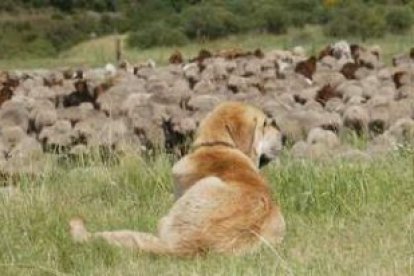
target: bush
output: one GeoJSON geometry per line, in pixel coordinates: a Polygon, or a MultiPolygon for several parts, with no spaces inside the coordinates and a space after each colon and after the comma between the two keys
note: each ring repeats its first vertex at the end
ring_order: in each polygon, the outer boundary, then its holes
{"type": "Polygon", "coordinates": [[[203,38],[214,39],[238,32],[240,28],[238,18],[231,12],[220,6],[215,6],[207,4],[192,6],[185,10],[183,14],[183,24],[186,35],[190,38],[195,39],[203,38]]]}
{"type": "Polygon", "coordinates": [[[379,37],[383,36],[386,30],[386,26],[384,18],[384,11],[379,7],[354,3],[346,6],[342,6],[334,9],[331,13],[331,17],[327,24],[325,25],[324,30],[327,35],[335,37],[343,37],[358,36],[364,40],[371,37],[379,37]]]}
{"type": "Polygon", "coordinates": [[[364,11],[361,15],[360,20],[361,24],[358,32],[361,38],[364,39],[371,37],[381,37],[385,34],[386,30],[386,23],[384,19],[384,11],[380,7],[376,8],[369,8],[364,11]]]}
{"type": "Polygon", "coordinates": [[[176,28],[172,28],[162,22],[160,23],[154,23],[148,27],[136,32],[131,33],[128,38],[128,45],[131,47],[136,47],[144,49],[156,46],[181,46],[187,43],[188,39],[185,35],[180,29],[176,28]]]}
{"type": "Polygon", "coordinates": [[[284,16],[286,18],[286,14],[288,14],[290,18],[290,24],[296,27],[302,27],[308,23],[316,23],[319,21],[318,16],[321,16],[318,13],[318,8],[323,6],[322,5],[320,0],[283,0],[283,7],[285,7],[285,11],[284,16]]]}
{"type": "Polygon", "coordinates": [[[50,41],[47,40],[43,38],[37,38],[31,42],[26,49],[28,55],[36,57],[49,57],[53,56],[57,54],[57,51],[53,46],[50,41]]]}
{"type": "MultiPolygon", "coordinates": [[[[4,36],[0,38],[0,49],[3,49],[0,52],[0,59],[11,59],[33,57],[49,57],[53,56],[57,53],[56,50],[50,42],[35,32],[25,32],[22,34],[16,34],[14,30],[10,29],[2,33],[4,36]]],[[[4,28],[0,25],[0,29],[4,28]]]]}
{"type": "Polygon", "coordinates": [[[280,8],[273,5],[264,5],[258,10],[254,16],[259,20],[260,29],[261,29],[273,34],[281,34],[286,32],[289,25],[290,25],[290,21],[287,15],[286,11],[280,8]]]}
{"type": "Polygon", "coordinates": [[[328,8],[322,5],[319,5],[315,10],[313,14],[313,22],[311,22],[317,24],[326,25],[329,21],[331,17],[332,19],[332,9],[330,8],[328,8]]]}
{"type": "Polygon", "coordinates": [[[81,32],[76,28],[74,24],[70,24],[64,21],[60,23],[55,22],[55,24],[51,26],[46,30],[45,29],[46,35],[46,39],[52,43],[53,47],[59,51],[66,49],[88,37],[87,35],[81,32]]]}
{"type": "Polygon", "coordinates": [[[358,23],[344,15],[337,15],[326,24],[324,28],[324,31],[326,35],[334,37],[345,37],[350,35],[353,34],[353,30],[356,30],[357,26],[357,24],[358,23]]]}
{"type": "Polygon", "coordinates": [[[140,1],[140,4],[132,7],[126,10],[124,16],[129,19],[131,26],[132,30],[141,30],[153,23],[157,23],[161,20],[166,20],[166,18],[174,14],[174,10],[166,5],[167,1],[163,0],[152,0],[148,1],[140,1]]]}
{"type": "Polygon", "coordinates": [[[403,33],[407,31],[411,28],[413,21],[413,12],[411,9],[404,7],[395,7],[389,11],[386,17],[386,22],[388,27],[390,31],[399,33],[403,33]]]}

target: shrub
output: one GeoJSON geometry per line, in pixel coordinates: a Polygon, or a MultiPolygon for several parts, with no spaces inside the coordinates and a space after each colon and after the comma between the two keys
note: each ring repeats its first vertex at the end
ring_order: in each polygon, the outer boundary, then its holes
{"type": "Polygon", "coordinates": [[[332,14],[332,9],[328,7],[322,6],[324,5],[319,5],[315,10],[313,14],[313,21],[312,23],[324,25],[328,23],[330,19],[330,18],[334,17],[330,14],[332,14]]]}
{"type": "Polygon", "coordinates": [[[348,36],[353,33],[353,32],[357,27],[357,22],[343,15],[337,15],[326,24],[324,28],[324,32],[328,35],[334,37],[344,37],[348,36]]]}
{"type": "Polygon", "coordinates": [[[49,57],[53,56],[57,54],[56,50],[51,43],[51,42],[43,38],[37,38],[31,42],[28,46],[26,51],[28,55],[36,57],[49,57]]]}
{"type": "Polygon", "coordinates": [[[361,38],[364,39],[371,37],[381,37],[385,34],[386,30],[386,23],[384,19],[384,13],[381,8],[369,8],[364,11],[360,16],[360,23],[358,32],[361,38]]]}
{"type": "Polygon", "coordinates": [[[131,47],[136,47],[144,49],[156,46],[180,46],[186,44],[188,40],[184,33],[180,29],[176,28],[172,28],[162,22],[160,23],[154,23],[147,27],[139,31],[131,33],[128,38],[128,45],[131,47]]]}
{"type": "Polygon", "coordinates": [[[325,25],[324,30],[327,35],[335,37],[343,37],[358,36],[364,40],[370,37],[379,37],[383,36],[386,30],[386,26],[384,18],[384,11],[378,6],[364,5],[356,3],[353,3],[346,6],[342,6],[337,8],[331,12],[331,17],[327,24],[325,25]]]}
{"type": "Polygon", "coordinates": [[[303,27],[307,23],[314,23],[318,22],[318,17],[319,15],[317,9],[322,6],[321,1],[319,0],[283,0],[283,5],[285,8],[285,19],[288,13],[290,20],[290,24],[296,27],[303,27]]]}
{"type": "Polygon", "coordinates": [[[407,31],[411,28],[413,21],[413,11],[410,9],[406,7],[395,7],[389,11],[386,16],[386,22],[388,27],[390,31],[399,33],[403,33],[407,31]]]}
{"type": "Polygon", "coordinates": [[[103,24],[102,24],[98,21],[99,17],[90,16],[84,15],[78,14],[80,15],[75,15],[68,19],[67,19],[65,24],[70,28],[71,28],[71,26],[77,30],[82,36],[88,35],[93,32],[99,33],[105,33],[105,31],[101,31],[103,24]]]}
{"type": "Polygon", "coordinates": [[[124,16],[129,19],[132,29],[135,30],[142,29],[149,25],[160,21],[160,19],[164,20],[172,14],[174,14],[174,10],[166,5],[167,1],[163,0],[152,0],[148,1],[140,1],[140,4],[132,7],[126,10],[124,16]]]}
{"type": "Polygon", "coordinates": [[[183,24],[186,35],[190,38],[204,38],[213,39],[225,36],[239,31],[239,22],[237,17],[231,12],[220,6],[215,6],[207,4],[199,5],[190,7],[183,12],[183,24]]]}
{"type": "Polygon", "coordinates": [[[60,51],[68,48],[84,39],[86,39],[88,36],[77,29],[74,24],[67,21],[62,21],[61,23],[55,22],[55,24],[49,27],[45,32],[46,39],[51,42],[54,48],[60,51]]]}
{"type": "Polygon", "coordinates": [[[0,59],[6,58],[9,59],[21,58],[32,57],[49,57],[53,56],[57,53],[56,50],[50,42],[34,32],[26,32],[22,35],[12,34],[13,30],[9,30],[2,33],[6,36],[0,38],[0,49],[3,49],[0,52],[0,59]]]}
{"type": "Polygon", "coordinates": [[[255,16],[259,21],[260,28],[270,33],[277,34],[285,33],[290,23],[290,21],[286,13],[282,8],[272,5],[264,5],[256,12],[255,16]]]}

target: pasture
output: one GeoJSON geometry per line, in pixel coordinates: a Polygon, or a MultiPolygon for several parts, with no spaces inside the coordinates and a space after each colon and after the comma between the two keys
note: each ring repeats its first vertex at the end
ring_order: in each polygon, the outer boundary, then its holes
{"type": "MultiPolygon", "coordinates": [[[[370,161],[303,161],[284,154],[278,162],[271,163],[263,171],[272,189],[274,197],[281,205],[287,224],[287,234],[283,243],[277,248],[265,246],[257,253],[241,257],[233,257],[210,254],[192,259],[183,259],[165,256],[159,257],[109,246],[100,242],[81,245],[71,242],[68,231],[68,220],[74,216],[82,216],[91,232],[106,229],[132,229],[155,232],[158,220],[167,212],[173,203],[171,169],[173,162],[171,157],[163,153],[150,157],[125,155],[106,163],[94,156],[59,162],[52,156],[44,163],[42,176],[32,179],[21,177],[13,188],[0,186],[0,275],[376,275],[414,275],[414,149],[402,149],[383,157],[376,156],[370,161]]],[[[207,42],[192,43],[179,48],[186,58],[193,57],[202,47],[214,51],[231,48],[254,49],[290,49],[296,46],[303,46],[309,54],[317,54],[319,50],[335,40],[324,35],[321,26],[307,26],[302,29],[290,29],[288,33],[276,36],[265,34],[242,34],[207,42]]],[[[33,59],[12,59],[0,60],[1,69],[50,68],[101,66],[108,62],[114,62],[114,36],[109,36],[82,43],[60,54],[59,58],[33,59]]],[[[381,46],[384,61],[389,65],[393,55],[405,52],[414,45],[414,29],[407,34],[388,34],[380,39],[369,39],[362,44],[381,46]]],[[[175,47],[156,47],[146,50],[124,48],[124,57],[132,63],[144,61],[151,58],[161,65],[166,64],[175,47]]],[[[356,138],[352,142],[356,148],[366,148],[366,141],[356,138]]],[[[357,39],[347,38],[351,42],[362,42],[357,39]]]]}
{"type": "MultiPolygon", "coordinates": [[[[296,46],[303,46],[309,55],[316,54],[327,45],[338,40],[325,35],[321,26],[307,25],[303,28],[290,28],[286,34],[277,35],[265,34],[242,34],[229,36],[225,38],[209,41],[205,41],[193,42],[184,46],[178,47],[153,47],[149,49],[139,49],[127,47],[126,43],[127,35],[120,35],[123,42],[123,58],[132,63],[144,62],[150,58],[160,65],[164,65],[168,63],[168,59],[175,49],[179,49],[187,59],[196,56],[200,49],[204,48],[214,52],[223,49],[238,48],[246,50],[252,50],[259,48],[265,51],[276,49],[291,49],[296,46]]],[[[109,62],[115,62],[115,36],[106,36],[81,43],[68,50],[61,53],[58,57],[37,59],[33,58],[24,59],[20,58],[13,58],[0,60],[0,68],[7,69],[62,68],[73,66],[87,67],[94,66],[102,66],[109,62]]],[[[391,59],[394,55],[406,52],[414,43],[414,29],[410,29],[412,30],[405,34],[387,34],[381,38],[370,38],[364,41],[356,37],[345,37],[350,42],[357,43],[361,43],[365,45],[379,45],[382,50],[381,56],[386,63],[390,63],[391,59]]]]}
{"type": "Polygon", "coordinates": [[[158,257],[108,246],[99,242],[83,245],[74,244],[68,236],[68,220],[73,216],[82,215],[90,230],[111,229],[139,229],[143,231],[155,231],[157,221],[172,205],[171,159],[166,154],[159,154],[154,157],[122,156],[116,162],[104,163],[96,158],[80,159],[76,161],[45,162],[43,176],[32,180],[21,178],[17,184],[18,190],[9,194],[4,188],[0,193],[0,275],[414,275],[414,153],[407,149],[385,157],[362,163],[350,163],[345,161],[323,162],[302,161],[285,156],[263,170],[274,193],[274,199],[280,202],[287,222],[287,235],[282,245],[276,248],[264,247],[257,253],[242,257],[210,255],[193,259],[180,259],[172,257],[158,257]]]}

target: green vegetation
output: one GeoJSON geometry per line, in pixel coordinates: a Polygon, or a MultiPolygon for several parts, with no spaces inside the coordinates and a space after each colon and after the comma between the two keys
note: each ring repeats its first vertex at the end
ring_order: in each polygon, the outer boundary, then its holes
{"type": "Polygon", "coordinates": [[[67,12],[71,12],[76,9],[85,9],[99,11],[115,11],[118,7],[118,2],[121,4],[128,2],[129,1],[117,0],[3,0],[0,4],[0,10],[3,10],[13,12],[21,11],[23,9],[32,9],[47,8],[51,7],[67,12]]]}
{"type": "MultiPolygon", "coordinates": [[[[203,48],[215,51],[232,48],[239,48],[249,50],[260,48],[265,51],[276,49],[290,49],[295,46],[302,45],[309,54],[318,54],[320,50],[336,39],[326,35],[320,26],[311,26],[307,25],[302,28],[289,28],[287,32],[276,36],[267,33],[230,35],[224,38],[204,41],[194,41],[182,46],[162,46],[143,49],[132,48],[128,46],[128,36],[124,35],[119,36],[123,39],[123,57],[132,63],[144,62],[150,58],[154,60],[158,65],[165,65],[168,61],[170,55],[175,49],[179,49],[183,54],[185,58],[190,58],[196,56],[199,50],[203,48]]],[[[60,68],[70,66],[76,67],[91,66],[102,66],[106,63],[115,61],[115,36],[105,36],[105,37],[94,39],[79,43],[79,44],[54,56],[36,58],[28,56],[24,58],[17,56],[0,61],[0,68],[5,69],[39,68],[60,68]]],[[[350,42],[357,43],[362,43],[366,45],[377,45],[381,47],[381,56],[386,63],[390,63],[393,56],[397,54],[407,53],[414,44],[414,29],[412,29],[405,34],[395,33],[396,34],[387,33],[383,38],[369,38],[363,41],[358,37],[352,37],[348,38],[350,42]]]]}
{"type": "Polygon", "coordinates": [[[172,46],[181,46],[185,45],[188,41],[188,39],[180,29],[175,28],[171,27],[163,22],[159,22],[161,23],[154,24],[143,30],[132,33],[128,38],[128,45],[133,46],[137,46],[142,49],[147,49],[155,46],[153,45],[172,46]]]}
{"type": "Polygon", "coordinates": [[[335,37],[344,38],[342,37],[356,36],[365,39],[372,37],[382,37],[386,31],[386,24],[384,18],[383,6],[373,6],[365,9],[359,2],[353,2],[345,6],[340,6],[335,9],[337,16],[335,16],[329,21],[325,27],[326,34],[335,37]]]}
{"type": "Polygon", "coordinates": [[[327,164],[296,161],[284,156],[280,165],[270,165],[264,172],[274,192],[274,198],[280,202],[288,225],[286,239],[280,247],[274,248],[265,247],[257,253],[243,257],[225,257],[211,254],[204,258],[180,259],[169,257],[158,257],[108,246],[100,242],[82,245],[73,244],[68,235],[68,220],[73,216],[84,216],[91,230],[114,229],[139,229],[143,231],[155,231],[157,221],[172,205],[171,161],[164,154],[145,160],[137,156],[125,156],[119,159],[119,164],[107,164],[94,160],[81,160],[74,164],[59,164],[55,162],[45,165],[46,173],[44,177],[33,180],[21,179],[18,185],[21,191],[13,196],[0,194],[0,270],[3,275],[276,275],[411,275],[414,271],[414,155],[409,152],[402,152],[371,163],[358,164],[338,161],[327,164]]]}
{"type": "Polygon", "coordinates": [[[41,13],[33,15],[27,19],[22,19],[4,16],[0,18],[0,30],[3,34],[0,37],[0,47],[2,50],[0,53],[0,59],[36,57],[41,58],[55,56],[62,51],[68,49],[78,43],[96,36],[112,33],[115,26],[121,25],[121,21],[114,16],[105,15],[85,15],[77,14],[68,16],[58,13],[50,15],[41,13]]]}
{"type": "Polygon", "coordinates": [[[388,12],[386,18],[387,25],[389,26],[390,31],[394,32],[403,33],[410,29],[411,26],[414,19],[412,10],[402,7],[395,7],[388,12]]]}
{"type": "Polygon", "coordinates": [[[363,40],[378,37],[383,37],[390,33],[407,33],[413,24],[414,0],[397,1],[305,0],[260,0],[256,1],[242,0],[144,0],[138,1],[126,0],[4,0],[0,4],[0,30],[3,34],[0,38],[0,59],[21,58],[41,58],[51,56],[56,56],[80,42],[94,37],[117,33],[127,33],[131,35],[127,42],[130,47],[143,49],[166,46],[181,46],[192,40],[203,41],[224,38],[232,35],[283,34],[292,28],[302,28],[306,25],[321,25],[327,36],[344,38],[357,37],[363,40]]]}

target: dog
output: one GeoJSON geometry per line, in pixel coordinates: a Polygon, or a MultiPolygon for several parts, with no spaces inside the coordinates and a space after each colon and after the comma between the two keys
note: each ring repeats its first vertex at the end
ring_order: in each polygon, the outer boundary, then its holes
{"type": "Polygon", "coordinates": [[[282,148],[282,135],[274,121],[268,118],[260,109],[238,102],[227,102],[219,105],[202,120],[195,137],[192,152],[185,156],[174,165],[172,170],[175,183],[175,194],[177,199],[166,216],[160,220],[158,227],[158,235],[125,230],[121,231],[88,232],[82,220],[77,218],[70,220],[70,233],[75,242],[84,242],[99,238],[110,244],[160,255],[189,256],[201,255],[210,252],[231,255],[242,255],[252,252],[264,243],[274,245],[282,241],[285,231],[285,222],[279,205],[272,201],[270,188],[259,171],[259,167],[263,161],[268,161],[277,157],[282,148]]]}

